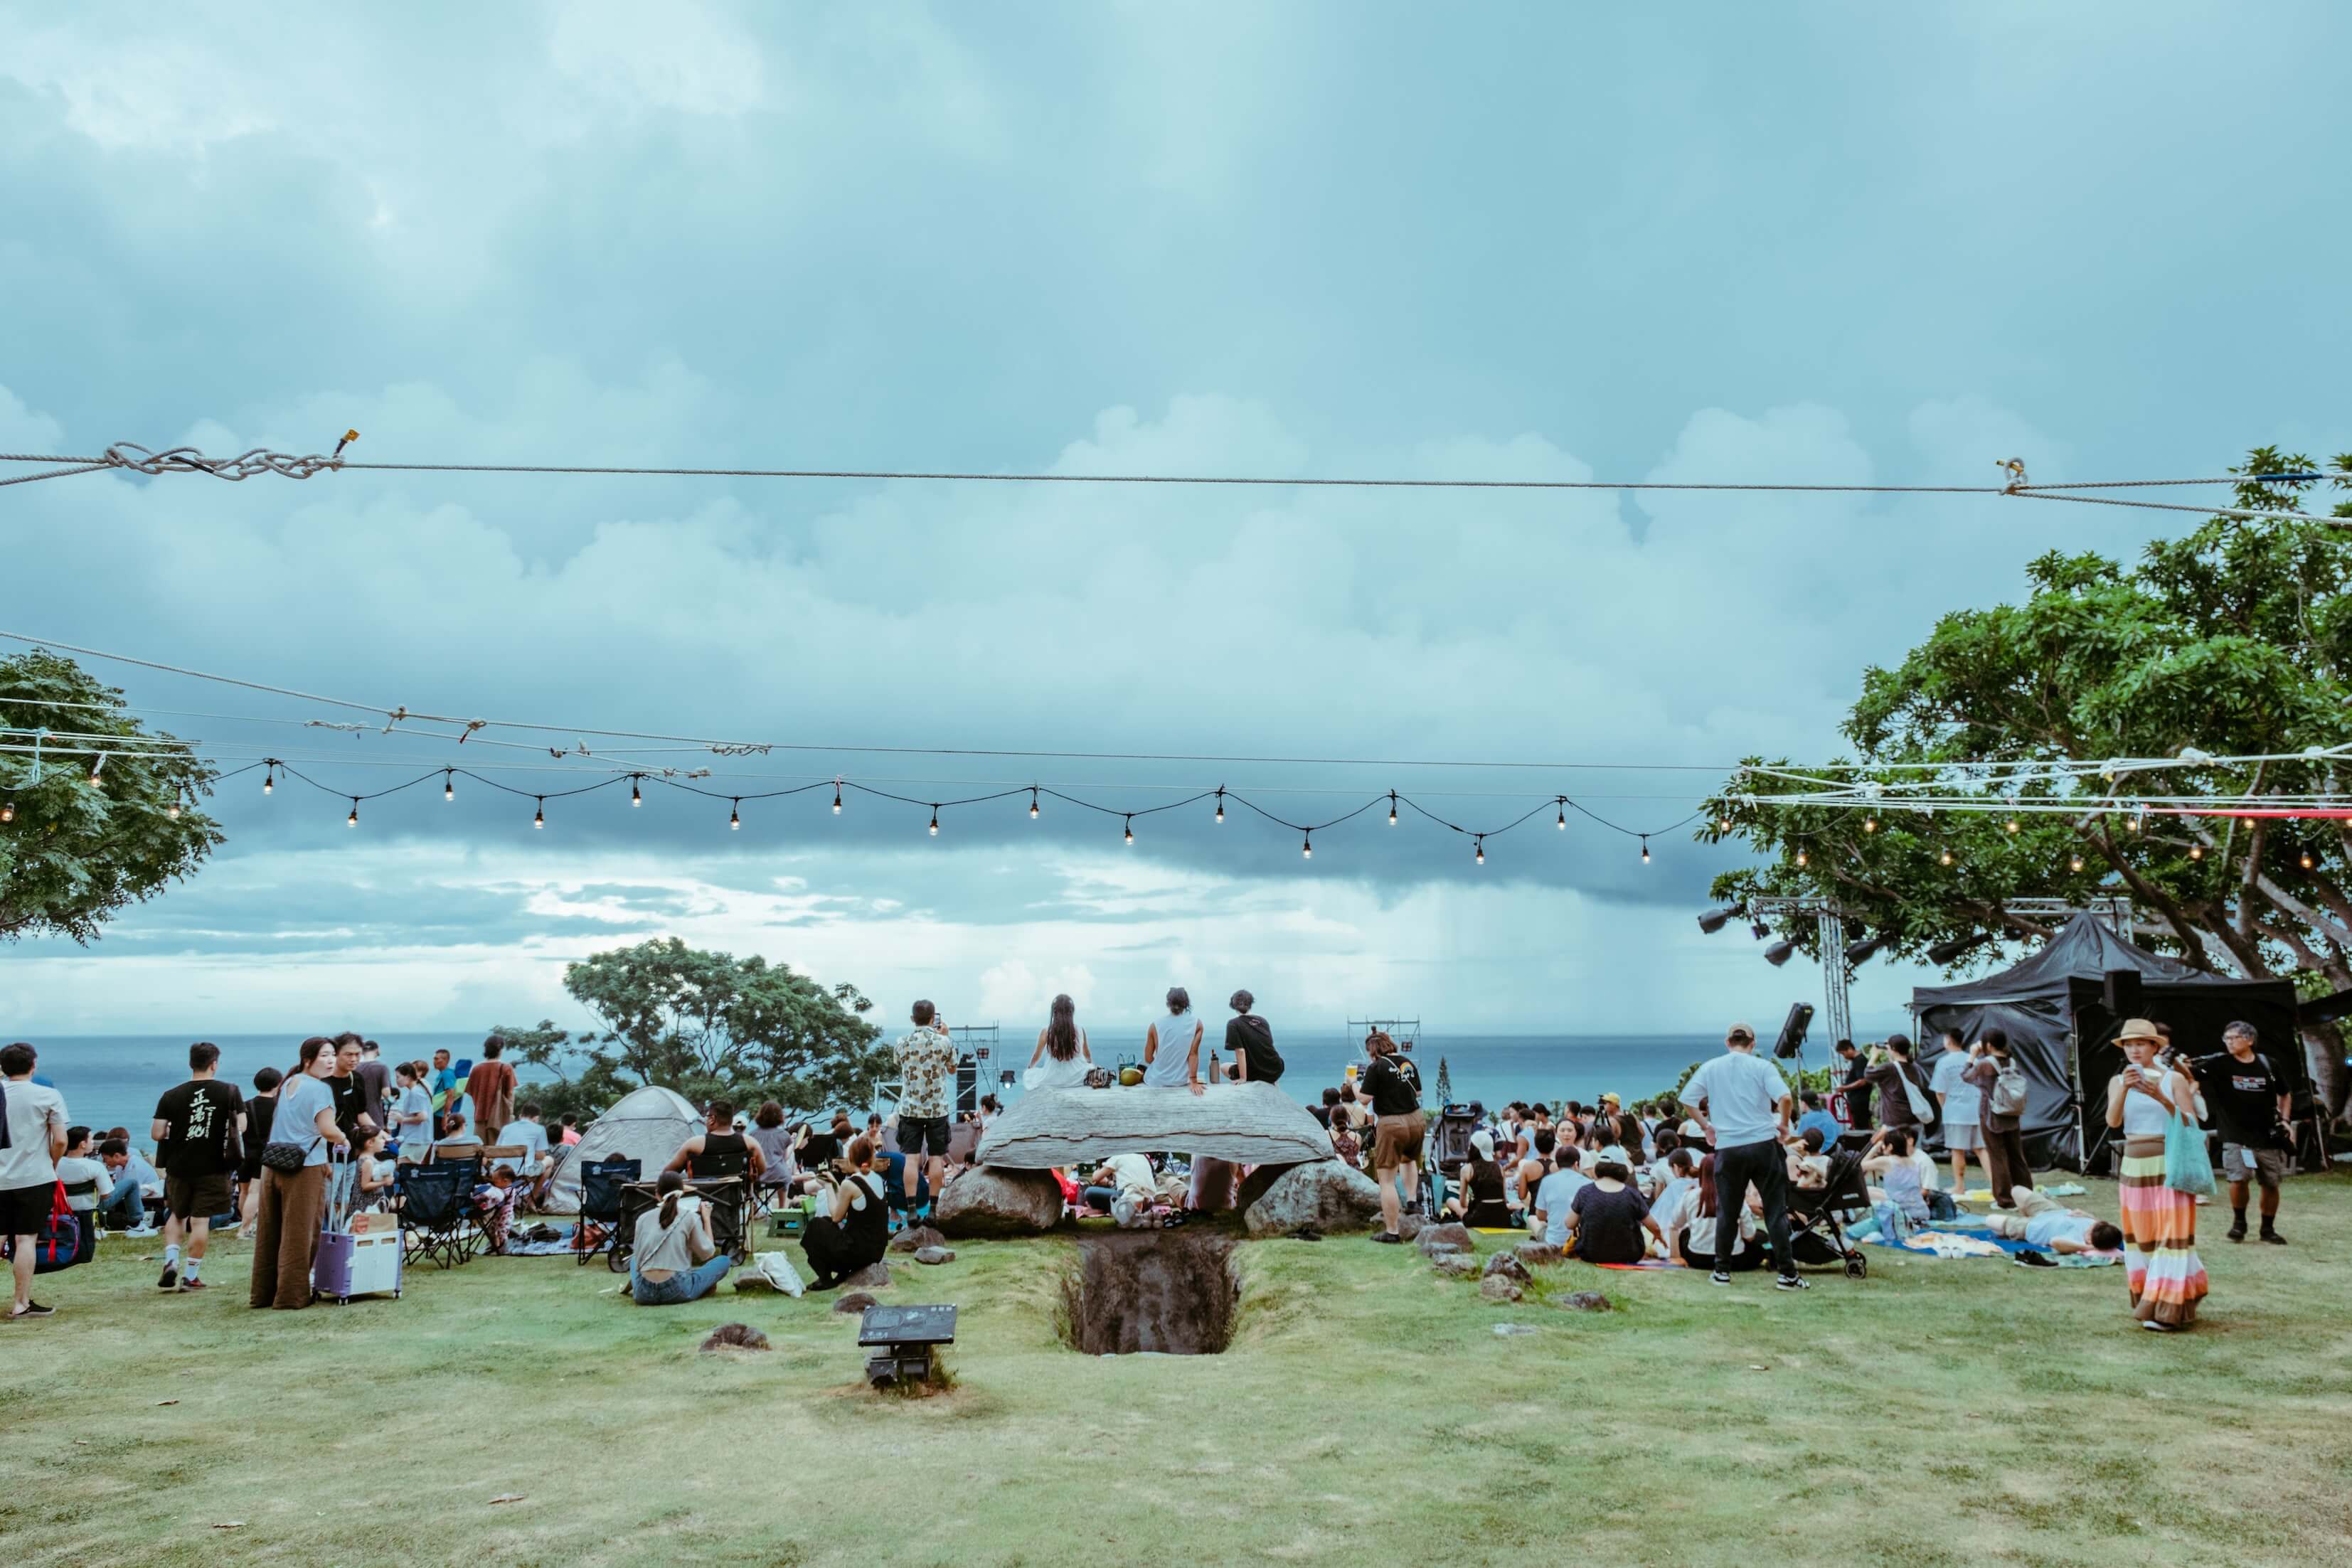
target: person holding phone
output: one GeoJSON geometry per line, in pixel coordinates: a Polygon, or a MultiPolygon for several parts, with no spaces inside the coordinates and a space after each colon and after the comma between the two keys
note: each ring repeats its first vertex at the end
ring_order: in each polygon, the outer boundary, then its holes
{"type": "Polygon", "coordinates": [[[2159,1060],[2160,1036],[2147,1019],[2126,1019],[2118,1038],[2129,1063],[2109,1082],[2106,1124],[2124,1133],[2124,1152],[2119,1173],[2120,1228],[2125,1240],[2127,1291],[2135,1317],[2150,1331],[2173,1332],[2190,1326],[2210,1287],[2206,1270],[2195,1249],[2196,1197],[2166,1185],[2166,1134],[2176,1113],[2195,1125],[2204,1114],[2201,1093],[2187,1068],[2168,1057],[2159,1060]]]}

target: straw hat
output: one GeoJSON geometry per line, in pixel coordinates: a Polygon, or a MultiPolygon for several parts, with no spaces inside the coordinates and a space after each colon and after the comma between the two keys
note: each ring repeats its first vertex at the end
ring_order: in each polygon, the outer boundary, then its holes
{"type": "Polygon", "coordinates": [[[2117,1038],[2118,1044],[2138,1040],[2160,1043],[2163,1038],[2158,1032],[2152,1022],[2144,1019],[2134,1018],[2125,1020],[2117,1038]]]}

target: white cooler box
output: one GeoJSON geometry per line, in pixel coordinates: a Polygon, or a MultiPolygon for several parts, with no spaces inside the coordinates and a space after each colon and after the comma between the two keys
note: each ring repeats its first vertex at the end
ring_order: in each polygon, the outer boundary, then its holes
{"type": "MultiPolygon", "coordinates": [[[[395,1223],[385,1228],[361,1228],[355,1231],[323,1231],[319,1239],[313,1281],[315,1293],[343,1304],[353,1296],[388,1292],[396,1298],[401,1294],[403,1260],[402,1235],[395,1223]]],[[[354,1226],[363,1226],[368,1220],[392,1217],[353,1216],[354,1226]]]]}

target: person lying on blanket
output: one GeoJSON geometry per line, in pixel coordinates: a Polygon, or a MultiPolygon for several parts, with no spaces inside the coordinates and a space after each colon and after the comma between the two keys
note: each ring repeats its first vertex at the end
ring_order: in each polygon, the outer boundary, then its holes
{"type": "Polygon", "coordinates": [[[2020,1186],[2015,1192],[2015,1213],[1992,1213],[1983,1222],[1994,1234],[2062,1254],[2115,1251],[2122,1246],[2122,1233],[2116,1224],[2063,1205],[2039,1191],[2020,1186]]]}

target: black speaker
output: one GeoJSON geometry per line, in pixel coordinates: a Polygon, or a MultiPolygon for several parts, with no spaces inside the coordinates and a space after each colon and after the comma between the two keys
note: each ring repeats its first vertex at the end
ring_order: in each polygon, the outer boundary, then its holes
{"type": "Polygon", "coordinates": [[[1815,1010],[1811,1005],[1801,1002],[1792,1005],[1773,1050],[1774,1057],[1783,1060],[1792,1059],[1798,1056],[1815,1010]]]}
{"type": "Polygon", "coordinates": [[[2106,970],[2104,977],[2104,1006],[2110,1015],[2118,1020],[2142,1016],[2142,974],[2133,967],[2106,970]]]}

